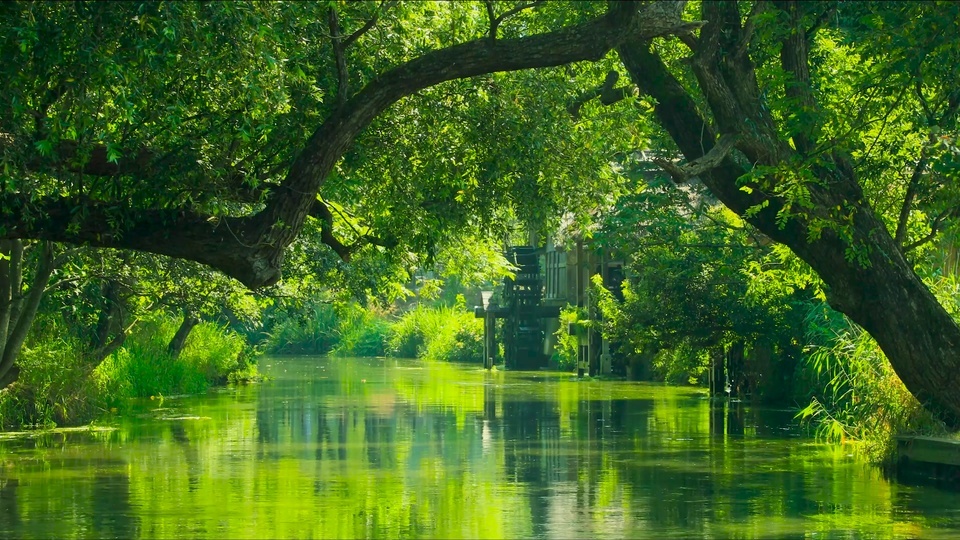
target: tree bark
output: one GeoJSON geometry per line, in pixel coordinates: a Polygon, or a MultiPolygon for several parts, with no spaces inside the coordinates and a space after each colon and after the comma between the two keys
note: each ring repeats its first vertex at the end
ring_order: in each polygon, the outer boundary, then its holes
{"type": "Polygon", "coordinates": [[[0,389],[5,388],[17,379],[19,371],[15,364],[34,319],[50,278],[55,268],[54,248],[51,242],[43,242],[40,246],[41,251],[36,272],[24,304],[15,322],[11,321],[14,325],[10,332],[0,357],[0,389]]]}
{"type": "Polygon", "coordinates": [[[184,317],[180,326],[168,345],[168,351],[173,359],[177,359],[185,347],[186,341],[192,330],[201,321],[189,312],[185,312],[184,317]]]}
{"type": "MultiPolygon", "coordinates": [[[[787,202],[758,183],[737,183],[749,171],[739,163],[778,165],[803,162],[789,146],[777,137],[769,113],[765,113],[752,65],[746,55],[720,55],[720,50],[737,51],[740,26],[736,2],[703,3],[704,15],[709,21],[702,31],[694,62],[699,88],[704,91],[719,132],[739,135],[737,148],[746,159],[737,162],[732,155],[699,177],[721,202],[775,241],[785,244],[816,271],[826,284],[829,304],[866,329],[875,339],[908,389],[924,406],[954,428],[960,425],[960,329],[908,264],[891,235],[864,198],[848,160],[834,155],[832,165],[808,165],[818,181],[808,184],[814,208],[806,213],[793,212],[788,219],[778,221],[778,213],[787,202]],[[840,219],[829,212],[837,207],[851,223],[841,232],[841,225],[810,234],[813,219],[840,219]],[[742,184],[752,189],[748,192],[741,189],[742,184]]],[[[650,51],[650,41],[634,41],[618,48],[621,58],[640,90],[656,99],[655,114],[688,161],[703,157],[715,146],[719,134],[701,116],[692,98],[657,55],[650,51]]]]}
{"type": "Polygon", "coordinates": [[[359,133],[392,104],[420,90],[447,81],[489,73],[555,66],[583,60],[597,60],[628,38],[650,37],[688,31],[700,24],[681,21],[680,14],[685,2],[611,2],[608,13],[585,23],[542,34],[514,39],[481,39],[433,51],[381,74],[337,109],[315,130],[294,162],[282,185],[272,191],[264,209],[256,214],[239,217],[217,217],[182,208],[168,210],[132,208],[118,202],[78,201],[77,196],[31,201],[23,194],[7,193],[0,196],[0,227],[4,232],[1,238],[32,238],[86,245],[146,251],[200,262],[224,272],[253,289],[278,282],[283,252],[299,233],[324,180],[359,133]],[[113,225],[123,215],[119,228],[113,225]]]}
{"type": "Polygon", "coordinates": [[[0,350],[6,342],[11,317],[12,303],[12,288],[10,271],[11,267],[12,241],[8,240],[0,240],[0,278],[0,350]]]}
{"type": "Polygon", "coordinates": [[[7,336],[9,335],[10,327],[9,325],[19,319],[23,304],[23,293],[22,289],[23,281],[23,266],[24,244],[22,240],[17,239],[12,242],[10,257],[10,265],[9,269],[11,302],[10,303],[10,322],[7,327],[7,336]]]}
{"type": "Polygon", "coordinates": [[[123,321],[123,306],[120,294],[120,285],[116,279],[108,279],[102,288],[103,301],[98,318],[96,329],[91,344],[91,350],[97,350],[103,348],[111,341],[111,335],[122,333],[123,321]]]}
{"type": "Polygon", "coordinates": [[[121,329],[110,342],[104,344],[104,345],[93,350],[87,355],[85,355],[85,374],[88,375],[94,371],[99,365],[124,344],[127,336],[126,330],[121,329]]]}

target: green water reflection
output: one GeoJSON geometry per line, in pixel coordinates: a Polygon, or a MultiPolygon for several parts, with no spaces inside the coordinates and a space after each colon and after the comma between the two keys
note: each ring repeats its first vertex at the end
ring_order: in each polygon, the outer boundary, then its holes
{"type": "Polygon", "coordinates": [[[204,396],[143,402],[141,412],[111,421],[117,430],[95,433],[78,432],[0,439],[0,537],[31,538],[232,538],[435,537],[656,538],[953,537],[960,533],[960,495],[936,490],[892,484],[845,453],[802,438],[788,428],[791,413],[745,409],[736,405],[713,405],[695,390],[623,382],[578,382],[557,374],[485,372],[477,368],[403,361],[286,358],[265,360],[264,370],[276,378],[265,384],[230,389],[204,396]]]}

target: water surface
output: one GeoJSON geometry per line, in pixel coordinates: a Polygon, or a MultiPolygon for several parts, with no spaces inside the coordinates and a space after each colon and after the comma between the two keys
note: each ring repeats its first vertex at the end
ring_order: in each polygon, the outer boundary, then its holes
{"type": "Polygon", "coordinates": [[[673,538],[947,538],[960,536],[960,494],[891,483],[842,449],[816,444],[791,428],[791,412],[744,408],[737,404],[712,404],[700,390],[639,383],[580,381],[556,373],[485,372],[475,367],[402,360],[356,360],[313,358],[273,358],[262,361],[262,370],[275,378],[267,383],[225,389],[203,396],[145,400],[127,415],[101,420],[110,431],[57,433],[31,437],[0,436],[0,538],[358,538],[673,538]]]}

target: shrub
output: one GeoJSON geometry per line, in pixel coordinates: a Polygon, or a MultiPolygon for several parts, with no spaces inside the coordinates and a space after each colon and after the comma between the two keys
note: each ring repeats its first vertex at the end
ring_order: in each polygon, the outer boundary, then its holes
{"type": "Polygon", "coordinates": [[[81,355],[82,348],[76,340],[66,339],[51,339],[22,350],[18,363],[21,372],[18,381],[0,394],[0,429],[13,429],[25,427],[51,427],[88,422],[104,411],[105,404],[95,385],[91,383],[84,369],[77,360],[81,355]]]}
{"type": "Polygon", "coordinates": [[[797,414],[799,418],[815,426],[818,436],[835,443],[855,441],[866,457],[875,462],[890,462],[895,450],[895,435],[912,432],[939,434],[944,432],[944,428],[916,399],[905,387],[872,337],[844,316],[822,305],[811,310],[808,316],[809,339],[812,345],[808,346],[802,376],[810,380],[802,386],[819,389],[809,397],[809,405],[797,414]]]}
{"type": "Polygon", "coordinates": [[[340,342],[339,325],[341,321],[335,309],[331,304],[323,303],[316,303],[306,307],[305,311],[298,316],[286,316],[274,325],[266,344],[267,352],[277,354],[326,354],[335,348],[340,342]]]}
{"type": "Polygon", "coordinates": [[[239,355],[244,349],[244,339],[235,333],[212,323],[202,322],[193,329],[179,358],[173,359],[166,348],[177,328],[179,322],[169,318],[160,318],[142,324],[138,331],[127,339],[123,348],[115,353],[97,369],[101,386],[111,397],[146,397],[158,395],[189,394],[204,392],[213,384],[224,384],[231,372],[240,368],[239,355]]]}
{"type": "Polygon", "coordinates": [[[390,330],[390,323],[378,314],[355,304],[342,309],[339,324],[337,328],[338,344],[330,353],[339,356],[377,357],[386,355],[388,335],[390,330]]]}
{"type": "Polygon", "coordinates": [[[397,357],[420,357],[434,360],[464,362],[482,362],[483,322],[465,309],[461,301],[453,307],[438,307],[434,308],[419,306],[405,314],[392,325],[388,343],[388,354],[397,357]]]}
{"type": "Polygon", "coordinates": [[[577,368],[580,339],[577,334],[585,334],[588,328],[589,321],[586,310],[572,305],[568,305],[561,309],[559,317],[559,327],[555,333],[556,341],[552,358],[556,364],[559,371],[571,371],[577,368]],[[570,328],[574,328],[575,334],[570,334],[570,328]]]}

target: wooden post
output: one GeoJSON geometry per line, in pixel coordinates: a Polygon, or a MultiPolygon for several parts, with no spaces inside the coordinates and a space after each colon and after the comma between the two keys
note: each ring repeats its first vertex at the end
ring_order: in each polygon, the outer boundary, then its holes
{"type": "Polygon", "coordinates": [[[495,316],[492,312],[486,311],[484,318],[484,345],[483,349],[484,359],[484,369],[490,369],[493,367],[496,354],[497,354],[496,331],[496,321],[495,316]]]}
{"type": "Polygon", "coordinates": [[[724,365],[724,352],[722,348],[716,348],[711,350],[710,359],[711,357],[710,379],[710,393],[713,397],[725,394],[726,385],[724,365]]]}

